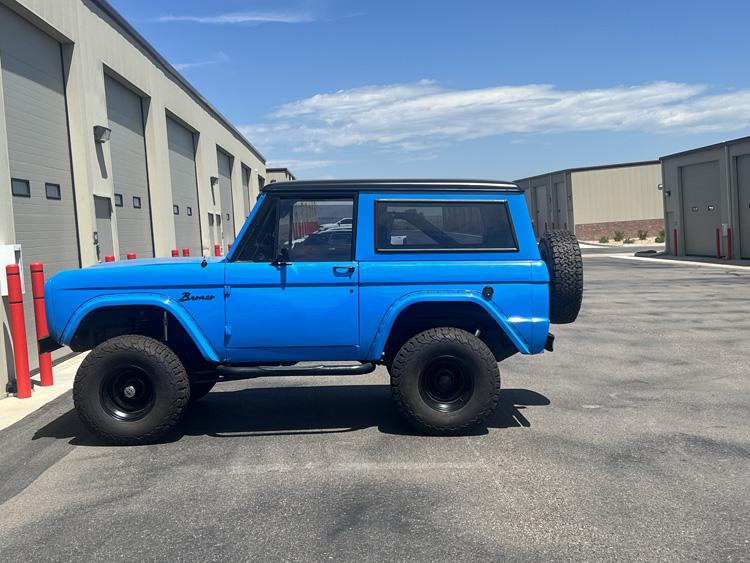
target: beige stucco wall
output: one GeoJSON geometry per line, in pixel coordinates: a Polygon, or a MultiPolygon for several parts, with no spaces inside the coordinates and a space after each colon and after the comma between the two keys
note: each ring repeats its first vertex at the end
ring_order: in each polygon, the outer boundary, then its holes
{"type": "MultiPolygon", "coordinates": [[[[93,3],[87,0],[0,0],[5,5],[27,19],[63,44],[63,66],[67,77],[66,92],[81,257],[84,267],[97,261],[93,239],[95,224],[93,194],[111,197],[113,193],[112,174],[103,175],[100,170],[92,131],[94,126],[108,124],[103,76],[106,72],[145,97],[145,136],[156,256],[168,256],[175,243],[166,124],[167,110],[197,132],[196,166],[199,189],[200,218],[204,252],[209,253],[208,212],[221,213],[220,190],[216,190],[216,203],[211,198],[210,177],[218,176],[216,151],[217,145],[233,156],[232,180],[235,226],[239,232],[245,216],[244,201],[247,195],[242,193],[241,163],[251,169],[252,202],[257,198],[259,172],[265,176],[265,161],[237,133],[223,123],[143,47],[93,3]]],[[[15,243],[10,192],[0,194],[0,244],[15,243]]],[[[6,186],[10,177],[3,112],[4,106],[0,102],[0,177],[6,186]]],[[[6,311],[2,309],[0,316],[3,332],[0,342],[0,352],[4,360],[10,352],[6,343],[7,324],[6,311]]],[[[5,360],[0,365],[0,397],[3,393],[7,372],[5,360]]],[[[102,145],[107,170],[112,170],[108,142],[102,145]]],[[[113,214],[113,234],[117,255],[116,218],[113,214]]]]}
{"type": "Polygon", "coordinates": [[[659,163],[644,165],[571,172],[572,195],[574,208],[575,224],[580,224],[657,219],[663,217],[662,195],[657,186],[661,183],[661,172],[659,163]]]}

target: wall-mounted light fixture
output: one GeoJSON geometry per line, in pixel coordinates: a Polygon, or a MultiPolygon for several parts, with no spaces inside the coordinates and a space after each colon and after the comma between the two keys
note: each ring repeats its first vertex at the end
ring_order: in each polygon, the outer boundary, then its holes
{"type": "Polygon", "coordinates": [[[111,129],[100,125],[98,125],[93,128],[95,142],[99,143],[103,143],[107,142],[110,138],[111,133],[111,129]]]}
{"type": "Polygon", "coordinates": [[[214,186],[218,184],[219,180],[219,178],[215,176],[211,176],[210,179],[211,185],[214,186]]]}
{"type": "Polygon", "coordinates": [[[666,189],[665,191],[663,184],[659,183],[661,184],[658,184],[658,190],[663,191],[664,191],[665,195],[667,196],[671,196],[671,190],[666,189]]]}

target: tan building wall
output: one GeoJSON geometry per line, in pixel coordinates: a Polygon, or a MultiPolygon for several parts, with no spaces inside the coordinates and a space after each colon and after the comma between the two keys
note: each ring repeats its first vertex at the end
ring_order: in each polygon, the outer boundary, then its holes
{"type": "Polygon", "coordinates": [[[292,172],[286,168],[266,168],[266,183],[268,184],[276,182],[287,181],[294,181],[296,178],[292,172]]]}
{"type": "MultiPolygon", "coordinates": [[[[175,243],[166,119],[167,112],[186,125],[197,135],[196,166],[203,252],[209,253],[208,213],[222,213],[219,189],[212,197],[211,177],[218,176],[217,145],[233,157],[231,174],[235,230],[239,232],[246,214],[241,165],[251,168],[251,202],[255,201],[258,191],[258,174],[265,175],[265,159],[223,116],[186,83],[182,77],[172,68],[105,3],[91,0],[0,0],[3,4],[61,43],[73,178],[81,262],[84,267],[98,261],[92,235],[95,230],[94,195],[113,197],[113,177],[105,171],[111,169],[110,143],[101,144],[104,166],[100,166],[92,131],[95,126],[108,124],[104,79],[105,72],[144,98],[146,158],[151,204],[155,256],[168,256],[175,243]]],[[[15,242],[11,195],[7,189],[0,191],[0,244],[11,244],[15,242]]],[[[0,82],[0,186],[9,186],[10,172],[7,150],[1,86],[0,82]]],[[[0,341],[0,398],[3,394],[8,369],[9,345],[4,336],[0,341]]],[[[0,309],[0,324],[5,337],[9,334],[5,307],[0,309]]],[[[116,227],[113,219],[115,254],[118,254],[116,227]]],[[[26,267],[34,256],[23,256],[26,267]]]]}
{"type": "Polygon", "coordinates": [[[575,221],[576,225],[583,224],[624,221],[658,219],[663,218],[663,207],[661,194],[657,187],[661,182],[661,172],[659,163],[646,165],[571,172],[575,221]]]}

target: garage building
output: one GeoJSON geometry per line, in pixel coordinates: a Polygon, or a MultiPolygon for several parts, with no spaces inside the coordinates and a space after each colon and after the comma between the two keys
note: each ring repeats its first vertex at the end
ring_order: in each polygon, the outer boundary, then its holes
{"type": "Polygon", "coordinates": [[[266,168],[267,175],[267,179],[268,183],[274,183],[278,181],[293,181],[297,179],[292,172],[288,168],[282,167],[276,168],[266,168]]]}
{"type": "Polygon", "coordinates": [[[661,157],[664,210],[668,240],[667,251],[671,254],[681,256],[727,257],[750,259],[750,136],[661,157]]]}
{"type": "Polygon", "coordinates": [[[541,236],[546,230],[558,229],[573,230],[580,240],[597,240],[603,236],[613,237],[615,231],[620,231],[627,237],[635,237],[640,229],[655,235],[663,228],[663,208],[658,186],[661,181],[659,161],[637,162],[567,169],[522,179],[515,181],[525,192],[529,209],[537,236],[541,236]]]}
{"type": "MultiPolygon", "coordinates": [[[[139,257],[170,256],[172,248],[186,249],[193,255],[212,253],[214,243],[224,248],[233,241],[259,192],[260,184],[266,173],[264,156],[127,22],[104,0],[0,0],[0,247],[6,262],[23,258],[26,289],[25,302],[30,362],[35,369],[37,360],[28,264],[42,261],[48,277],[61,270],[95,264],[110,255],[122,260],[132,251],[139,257]]],[[[0,339],[0,397],[12,372],[6,297],[0,315],[4,337],[0,339]]]]}

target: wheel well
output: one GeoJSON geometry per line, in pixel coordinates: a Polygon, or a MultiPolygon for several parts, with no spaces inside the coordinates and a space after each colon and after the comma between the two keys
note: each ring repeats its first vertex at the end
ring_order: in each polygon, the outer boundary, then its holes
{"type": "Polygon", "coordinates": [[[487,344],[498,362],[518,352],[517,348],[508,337],[504,331],[482,306],[471,302],[448,302],[421,302],[409,306],[399,313],[392,326],[384,348],[384,359],[386,363],[390,362],[404,343],[416,334],[428,329],[438,327],[453,327],[462,329],[475,334],[479,331],[479,338],[487,344]]]}
{"type": "Polygon", "coordinates": [[[205,363],[203,356],[188,333],[174,315],[161,307],[150,305],[131,305],[129,306],[115,306],[103,307],[90,312],[80,323],[70,343],[70,349],[78,352],[91,349],[99,344],[116,336],[134,334],[148,336],[165,343],[179,356],[185,366],[201,365],[205,363]]]}

